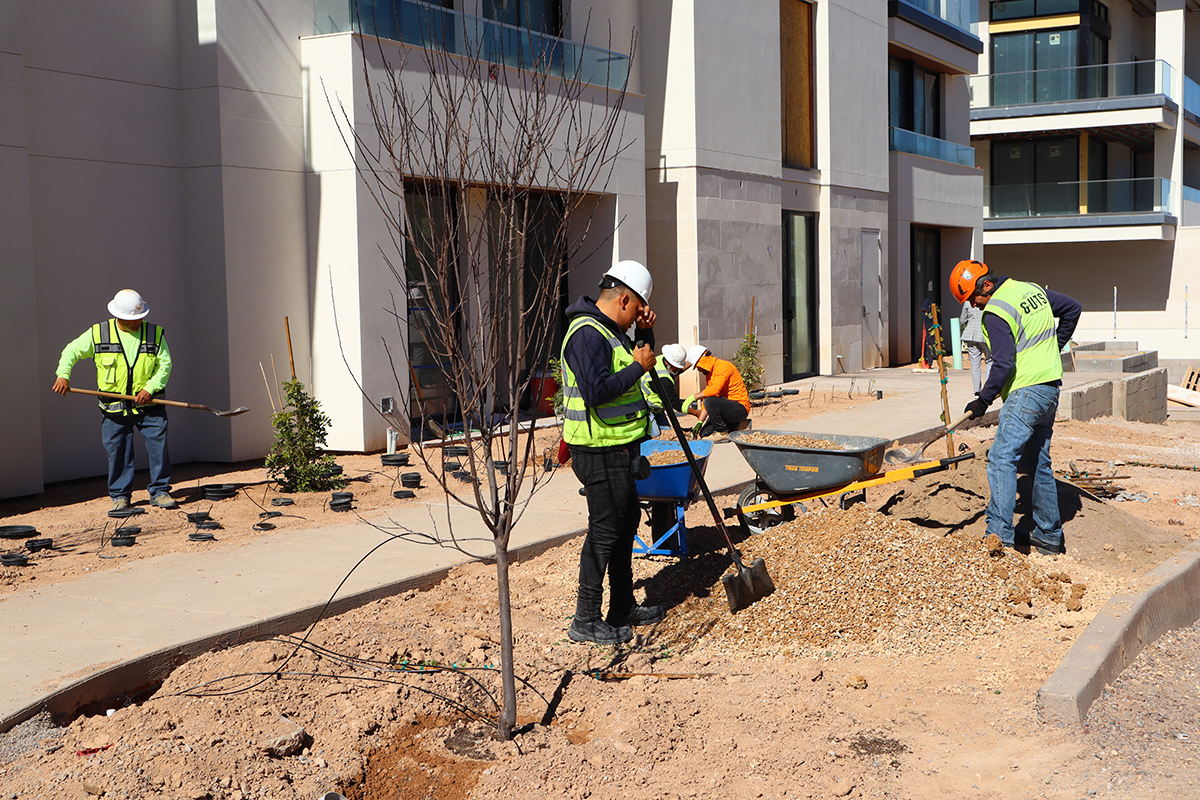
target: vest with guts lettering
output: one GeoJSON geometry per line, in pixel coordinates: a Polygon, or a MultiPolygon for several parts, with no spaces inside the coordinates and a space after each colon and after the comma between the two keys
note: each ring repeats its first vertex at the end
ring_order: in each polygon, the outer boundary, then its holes
{"type": "MultiPolygon", "coordinates": [[[[1041,286],[1009,278],[990,297],[984,309],[984,315],[993,314],[1004,320],[1011,330],[1015,341],[1016,355],[1014,369],[1001,390],[1001,398],[1005,400],[1014,389],[1060,380],[1063,375],[1054,316],[1046,293],[1041,286]]],[[[984,324],[984,334],[990,348],[990,339],[984,324]]]]}

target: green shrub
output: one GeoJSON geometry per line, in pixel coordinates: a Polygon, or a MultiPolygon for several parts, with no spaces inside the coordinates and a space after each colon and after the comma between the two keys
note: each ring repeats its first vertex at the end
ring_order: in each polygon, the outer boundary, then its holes
{"type": "Polygon", "coordinates": [[[342,476],[331,474],[336,462],[331,455],[324,454],[319,450],[326,442],[330,418],[321,411],[319,402],[309,395],[300,381],[294,379],[284,384],[285,408],[272,416],[272,424],[275,430],[275,440],[265,461],[268,477],[278,482],[280,490],[284,492],[317,492],[339,489],[347,485],[342,476]]]}
{"type": "Polygon", "coordinates": [[[760,347],[756,334],[752,331],[746,334],[732,362],[738,370],[748,390],[761,388],[765,370],[760,358],[760,347]]]}

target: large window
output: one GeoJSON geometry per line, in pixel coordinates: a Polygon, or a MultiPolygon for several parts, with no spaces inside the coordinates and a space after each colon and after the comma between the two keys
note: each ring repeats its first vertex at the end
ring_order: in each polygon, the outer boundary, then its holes
{"type": "Polygon", "coordinates": [[[991,20],[994,21],[1080,13],[1092,5],[1093,0],[991,0],[991,20]]]}
{"type": "Polygon", "coordinates": [[[942,108],[940,74],[926,70],[911,61],[893,57],[889,59],[889,126],[936,138],[942,138],[942,108]]]}
{"type": "Polygon", "coordinates": [[[556,37],[562,37],[561,0],[483,0],[483,17],[556,37]]]}
{"type": "Polygon", "coordinates": [[[781,37],[781,92],[783,160],[784,165],[802,168],[813,168],[815,164],[813,100],[812,17],[812,5],[801,0],[781,0],[780,9],[781,37]]]}
{"type": "Polygon", "coordinates": [[[783,212],[784,241],[784,296],[783,311],[784,333],[784,356],[783,371],[785,381],[816,374],[818,369],[817,354],[817,313],[815,227],[815,217],[810,214],[783,212]]]}
{"type": "Polygon", "coordinates": [[[1072,136],[1031,140],[997,140],[992,143],[990,215],[994,217],[1064,215],[1080,214],[1080,176],[1079,137],[1072,136]]]}

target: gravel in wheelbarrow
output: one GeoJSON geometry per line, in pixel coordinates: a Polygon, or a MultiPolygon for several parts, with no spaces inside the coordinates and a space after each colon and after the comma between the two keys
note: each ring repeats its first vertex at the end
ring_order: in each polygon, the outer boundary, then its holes
{"type": "Polygon", "coordinates": [[[875,437],[776,430],[734,432],[729,435],[762,484],[775,494],[786,495],[837,487],[878,473],[882,467],[884,452],[890,440],[875,437]],[[757,443],[763,437],[801,437],[810,441],[829,442],[829,447],[804,447],[757,443]]]}
{"type": "MultiPolygon", "coordinates": [[[[641,499],[686,500],[698,492],[698,484],[678,442],[667,440],[649,440],[641,444],[640,454],[650,459],[662,451],[677,451],[681,457],[680,462],[655,465],[652,460],[651,473],[648,478],[636,482],[638,494],[641,499]]],[[[711,441],[700,440],[688,443],[702,473],[706,472],[707,458],[711,453],[713,445],[711,441]]]]}

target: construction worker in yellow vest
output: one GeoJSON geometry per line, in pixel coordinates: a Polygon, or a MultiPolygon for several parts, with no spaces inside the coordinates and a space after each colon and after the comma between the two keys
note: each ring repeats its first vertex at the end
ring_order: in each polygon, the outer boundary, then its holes
{"type": "Polygon", "coordinates": [[[563,438],[570,448],[572,470],[582,483],[588,506],[588,529],[581,550],[576,610],[567,634],[573,641],[615,645],[632,640],[631,626],[652,624],[664,619],[663,606],[638,604],[633,592],[632,547],[640,518],[634,466],[640,455],[640,443],[650,436],[652,415],[642,390],[642,377],[655,365],[653,330],[655,315],[648,303],[654,283],[646,267],[635,261],[621,261],[604,274],[598,299],[583,296],[567,310],[568,326],[561,352],[564,392],[563,438]],[[610,600],[608,615],[601,617],[604,575],[608,575],[610,600]],[[636,346],[625,332],[636,324],[636,346]]]}
{"type": "Polygon", "coordinates": [[[989,504],[986,513],[987,533],[997,535],[1004,546],[1025,551],[1030,547],[1047,556],[1066,552],[1049,446],[1060,393],[1062,370],[1060,352],[1073,335],[1082,308],[1075,299],[1034,284],[994,274],[980,261],[960,261],[951,272],[950,289],[957,300],[983,310],[983,335],[993,357],[986,383],[964,412],[980,418],[997,396],[1003,400],[994,442],[988,453],[989,504]],[[1032,531],[1017,531],[1014,526],[1018,470],[1023,462],[1032,477],[1032,531]]]}
{"type": "Polygon", "coordinates": [[[151,505],[170,510],[179,506],[170,494],[171,468],[167,444],[167,415],[165,406],[151,403],[154,397],[163,393],[173,366],[162,327],[144,321],[150,309],[139,293],[131,289],[122,289],[107,306],[112,318],[94,325],[66,346],[60,357],[53,391],[60,394],[69,393],[71,370],[80,359],[91,358],[96,366],[98,390],[134,396],[134,401],[100,398],[102,439],[108,458],[108,486],[114,512],[130,507],[134,469],[133,433],[135,429],[142,433],[148,455],[150,474],[149,491],[151,505]]]}

